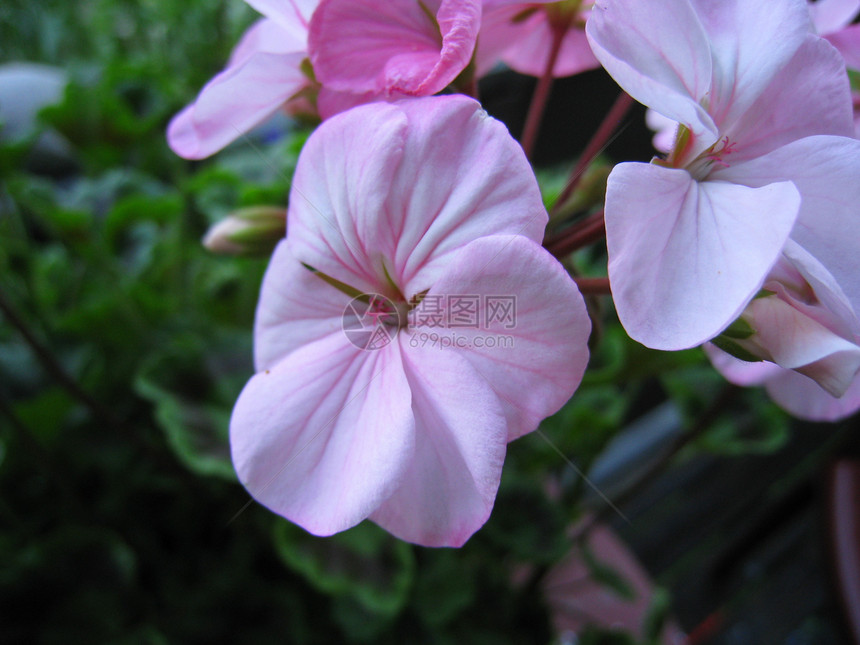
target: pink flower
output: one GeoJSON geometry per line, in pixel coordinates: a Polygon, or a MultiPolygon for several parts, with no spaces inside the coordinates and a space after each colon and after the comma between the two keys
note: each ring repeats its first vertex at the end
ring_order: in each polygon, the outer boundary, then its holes
{"type": "MultiPolygon", "coordinates": [[[[860,25],[851,24],[860,11],[860,0],[819,0],[809,6],[815,30],[837,48],[845,60],[847,67],[855,71],[860,71],[860,25]]],[[[852,95],[854,100],[855,136],[860,136],[860,93],[854,88],[852,95]]]]}
{"type": "Polygon", "coordinates": [[[512,2],[508,0],[484,0],[484,9],[476,60],[477,74],[481,76],[489,72],[497,62],[502,61],[512,69],[523,74],[539,77],[543,76],[550,54],[556,30],[562,30],[564,34],[558,56],[553,68],[553,77],[565,77],[599,67],[599,63],[593,54],[586,37],[584,27],[592,2],[543,0],[539,2],[512,2]]]}
{"type": "Polygon", "coordinates": [[[769,361],[785,369],[793,370],[813,380],[832,396],[838,398],[846,392],[860,370],[860,323],[847,298],[833,277],[822,264],[795,242],[789,241],[781,257],[764,283],[763,292],[749,303],[740,318],[715,340],[714,344],[739,358],[769,361]]]}
{"type": "Polygon", "coordinates": [[[860,0],[819,0],[809,5],[809,9],[816,32],[832,43],[842,54],[848,67],[860,71],[860,26],[851,24],[860,11],[860,0]]]}
{"type": "Polygon", "coordinates": [[[507,442],[533,430],[541,419],[557,410],[576,389],[585,367],[590,326],[581,296],[564,269],[539,245],[547,219],[536,182],[522,151],[500,123],[488,117],[476,102],[459,95],[363,105],[325,121],[309,139],[299,160],[291,192],[287,239],[277,248],[263,283],[255,329],[256,370],[237,402],[231,422],[231,449],[239,478],[258,501],[315,534],[330,535],[369,518],[402,539],[433,546],[461,545],[486,521],[494,502],[507,442]],[[515,316],[499,317],[498,300],[506,298],[515,307],[515,316]]]}
{"type": "MultiPolygon", "coordinates": [[[[716,3],[699,0],[666,0],[657,4],[631,0],[605,0],[596,2],[586,29],[596,57],[628,93],[663,116],[681,124],[671,156],[651,164],[623,163],[615,167],[608,182],[605,208],[610,281],[620,320],[631,337],[653,348],[671,350],[695,346],[715,336],[743,311],[780,255],[806,195],[775,165],[768,184],[753,183],[748,164],[761,158],[795,140],[817,134],[852,135],[851,101],[841,56],[827,43],[809,33],[809,12],[803,0],[726,0],[716,3]]],[[[808,152],[826,158],[834,142],[824,136],[810,139],[823,149],[808,152]]]]}
{"type": "Polygon", "coordinates": [[[769,396],[782,408],[794,416],[811,421],[837,421],[853,414],[860,408],[860,378],[855,378],[842,397],[834,397],[823,389],[813,380],[795,371],[782,368],[775,364],[768,362],[752,363],[740,360],[720,350],[712,345],[706,344],[705,351],[715,368],[730,382],[740,386],[764,386],[769,396]]]}
{"type": "Polygon", "coordinates": [[[860,257],[857,253],[857,205],[860,201],[860,141],[848,138],[823,136],[801,139],[746,164],[747,178],[751,185],[767,185],[776,176],[787,177],[801,192],[803,200],[797,222],[782,255],[763,286],[774,295],[752,301],[742,316],[756,332],[752,345],[743,345],[754,355],[774,363],[745,363],[711,348],[708,353],[717,368],[731,381],[740,385],[764,384],[772,398],[794,415],[813,420],[837,420],[860,409],[860,379],[857,375],[859,342],[857,314],[860,310],[860,257]]]}
{"type": "MultiPolygon", "coordinates": [[[[177,155],[190,159],[200,159],[210,156],[263,121],[280,108],[287,107],[311,83],[301,70],[302,61],[307,57],[307,38],[308,22],[319,0],[246,0],[266,17],[256,22],[244,35],[234,50],[226,68],[205,85],[195,101],[174,117],[168,128],[168,143],[177,155]]],[[[295,105],[301,109],[301,102],[295,105]]]]}
{"type": "Polygon", "coordinates": [[[428,96],[443,90],[463,71],[471,60],[480,24],[481,8],[480,0],[388,0],[384,2],[369,0],[322,0],[310,24],[309,51],[317,79],[330,90],[387,99],[409,96],[428,96]]]}

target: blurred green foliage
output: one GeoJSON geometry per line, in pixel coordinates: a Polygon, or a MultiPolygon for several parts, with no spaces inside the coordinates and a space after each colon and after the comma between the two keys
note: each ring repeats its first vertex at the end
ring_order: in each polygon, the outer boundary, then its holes
{"type": "MultiPolygon", "coordinates": [[[[3,61],[30,60],[64,67],[71,79],[62,102],[41,111],[41,125],[62,134],[71,145],[75,172],[45,175],[27,163],[33,139],[0,143],[0,293],[63,372],[95,400],[89,405],[50,373],[6,315],[0,334],[0,638],[5,643],[420,643],[548,643],[553,638],[539,588],[540,576],[571,547],[567,529],[583,516],[584,483],[572,466],[585,472],[623,426],[647,409],[655,398],[671,395],[690,420],[704,409],[720,387],[698,352],[656,353],[630,342],[608,311],[588,376],[572,402],[543,424],[540,432],[512,443],[495,511],[487,526],[459,551],[418,549],[366,523],[334,538],[316,538],[257,506],[250,506],[230,466],[227,426],[232,405],[252,371],[251,328],[265,259],[214,257],[198,243],[209,226],[237,208],[259,204],[286,205],[291,174],[308,131],[291,130],[275,141],[240,144],[200,164],[183,161],[170,152],[162,135],[168,121],[221,66],[254,13],[240,0],[92,0],[79,2],[6,0],[0,6],[0,44],[3,61]],[[709,388],[691,387],[690,371],[705,377],[709,388]]],[[[700,448],[730,453],[773,450],[786,438],[785,419],[767,407],[757,436],[735,436],[735,426],[718,425],[699,439],[700,448]]],[[[631,643],[630,637],[589,631],[581,643],[631,643]]],[[[594,561],[594,577],[622,590],[625,584],[613,571],[594,561]]],[[[606,258],[590,250],[573,261],[598,273],[606,258]]],[[[547,172],[540,177],[550,194],[560,191],[564,176],[547,172]]]]}

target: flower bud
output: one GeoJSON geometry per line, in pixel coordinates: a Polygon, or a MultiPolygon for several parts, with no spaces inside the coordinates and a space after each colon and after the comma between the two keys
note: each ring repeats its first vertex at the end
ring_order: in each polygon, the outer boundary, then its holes
{"type": "Polygon", "coordinates": [[[203,239],[203,245],[214,253],[226,255],[263,256],[271,254],[278,242],[285,236],[286,226],[286,211],[283,207],[263,206],[254,206],[237,210],[210,228],[203,239]]]}
{"type": "Polygon", "coordinates": [[[807,376],[816,382],[833,397],[840,397],[852,383],[860,370],[860,322],[841,290],[823,266],[797,245],[790,244],[774,268],[759,295],[751,301],[738,319],[718,337],[713,340],[714,345],[739,359],[750,362],[764,360],[807,376]]]}

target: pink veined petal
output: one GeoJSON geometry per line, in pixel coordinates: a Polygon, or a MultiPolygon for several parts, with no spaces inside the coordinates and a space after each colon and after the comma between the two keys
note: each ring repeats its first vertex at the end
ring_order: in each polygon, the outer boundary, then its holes
{"type": "Polygon", "coordinates": [[[860,255],[857,251],[857,210],[860,198],[860,141],[848,137],[816,136],[793,142],[759,158],[732,167],[720,172],[719,177],[753,186],[763,186],[776,181],[789,180],[796,185],[802,197],[800,212],[791,237],[822,263],[833,276],[847,297],[855,311],[860,311],[860,255]]]}
{"type": "Polygon", "coordinates": [[[383,3],[366,0],[322,0],[311,22],[309,44],[310,55],[317,77],[321,83],[335,90],[357,93],[373,92],[385,95],[395,93],[423,96],[434,94],[450,84],[470,61],[480,25],[481,0],[430,0],[424,4],[435,13],[435,20],[428,16],[421,4],[413,0],[393,0],[383,3]]]}
{"type": "MultiPolygon", "coordinates": [[[[553,35],[546,15],[542,10],[517,23],[512,22],[529,5],[506,6],[491,12],[485,9],[478,47],[478,74],[482,75],[490,70],[499,59],[517,72],[538,77],[543,75],[550,53],[553,35]]],[[[565,77],[598,67],[599,63],[592,52],[582,28],[571,27],[565,34],[553,71],[554,77],[565,77]]]]}
{"type": "Polygon", "coordinates": [[[304,87],[307,81],[298,67],[304,57],[301,53],[281,54],[259,53],[251,56],[240,66],[226,69],[211,80],[201,91],[195,102],[174,117],[168,127],[167,138],[171,147],[178,155],[190,159],[202,159],[216,152],[260,123],[304,87]]]}
{"type": "Polygon", "coordinates": [[[826,39],[839,51],[848,67],[854,70],[860,70],[860,25],[852,25],[835,33],[827,34],[826,39]]]}
{"type": "Polygon", "coordinates": [[[817,2],[809,4],[809,9],[816,32],[822,35],[831,34],[849,25],[860,10],[860,0],[817,0],[817,2]]]}
{"type": "Polygon", "coordinates": [[[814,298],[817,302],[813,306],[806,302],[795,299],[795,305],[805,311],[809,316],[845,338],[860,337],[860,322],[846,295],[835,279],[821,262],[793,240],[789,239],[783,251],[784,257],[788,259],[814,293],[814,298]],[[826,315],[820,315],[820,311],[826,312],[826,315]]]}
{"type": "MultiPolygon", "coordinates": [[[[509,67],[521,73],[539,77],[543,75],[550,52],[552,37],[548,22],[544,19],[537,29],[532,30],[503,54],[502,59],[509,67]]],[[[558,78],[574,75],[600,66],[591,49],[584,31],[573,27],[566,32],[553,71],[553,76],[558,78]]]]}
{"type": "Polygon", "coordinates": [[[460,95],[405,100],[395,104],[375,103],[355,108],[325,121],[307,141],[294,176],[288,221],[292,248],[301,261],[360,290],[392,295],[387,273],[407,298],[428,288],[447,264],[446,256],[479,237],[495,233],[524,235],[535,241],[541,240],[547,217],[534,175],[520,148],[501,123],[487,116],[476,101],[460,95]]]}
{"type": "Polygon", "coordinates": [[[397,489],[414,454],[415,431],[410,390],[404,374],[399,346],[396,342],[376,351],[360,351],[341,334],[329,336],[295,350],[275,366],[252,377],[241,394],[232,414],[230,435],[233,462],[241,482],[257,501],[316,535],[328,535],[350,528],[367,517],[397,489]]]}
{"type": "Polygon", "coordinates": [[[325,120],[335,115],[355,107],[380,100],[383,98],[373,92],[368,92],[361,94],[356,94],[349,92],[339,92],[321,85],[317,98],[317,105],[319,114],[321,119],[325,120]]]}
{"type": "Polygon", "coordinates": [[[508,441],[534,430],[542,419],[554,413],[569,399],[580,383],[589,355],[587,344],[591,326],[582,297],[570,277],[557,261],[538,244],[521,236],[497,235],[479,239],[464,247],[452,260],[448,268],[430,289],[423,303],[441,303],[447,326],[441,329],[425,324],[427,307],[420,304],[411,311],[410,345],[431,345],[441,352],[461,354],[480,376],[490,384],[506,416],[508,441]],[[458,308],[469,302],[475,305],[475,317],[458,315],[458,308]]]}
{"type": "Polygon", "coordinates": [[[835,333],[787,302],[784,294],[754,299],[743,313],[757,331],[754,337],[756,345],[763,347],[772,361],[781,367],[794,370],[814,380],[832,396],[841,396],[849,386],[860,368],[860,347],[835,333]]]}
{"type": "Polygon", "coordinates": [[[773,75],[789,61],[804,41],[811,28],[809,13],[804,0],[759,0],[752,2],[745,0],[690,0],[707,34],[713,57],[713,77],[708,110],[721,130],[726,130],[745,117],[745,113],[772,81],[773,75]]]}
{"type": "Polygon", "coordinates": [[[263,281],[256,313],[254,336],[255,367],[258,372],[273,368],[289,354],[308,344],[329,337],[343,334],[343,315],[351,298],[323,280],[301,264],[292,253],[289,242],[285,240],[280,242],[271,259],[263,281]]]}
{"type": "Polygon", "coordinates": [[[405,372],[412,392],[412,409],[415,420],[415,454],[401,477],[400,487],[371,515],[371,519],[399,538],[427,546],[461,546],[489,517],[499,483],[506,446],[505,420],[495,395],[465,360],[457,354],[428,347],[409,347],[407,334],[399,334],[405,372]]]}
{"type": "Polygon", "coordinates": [[[483,11],[481,21],[481,28],[475,52],[475,72],[478,78],[485,76],[500,62],[502,53],[509,47],[522,29],[522,25],[512,25],[513,18],[522,12],[523,8],[520,4],[515,4],[511,2],[491,4],[488,0],[484,0],[483,11]]]}
{"type": "Polygon", "coordinates": [[[813,421],[837,421],[853,414],[860,408],[860,378],[856,378],[842,397],[836,398],[830,395],[811,379],[790,370],[782,370],[780,374],[767,381],[766,389],[771,398],[781,407],[798,418],[813,421]]]}
{"type": "Polygon", "coordinates": [[[697,182],[684,170],[663,168],[652,164],[624,163],[615,167],[608,180],[605,212],[610,281],[618,315],[629,336],[649,347],[665,350],[687,349],[711,339],[733,321],[756,293],[784,245],[801,204],[798,192],[790,182],[781,182],[755,189],[723,182],[697,182]]]}
{"type": "MultiPolygon", "coordinates": [[[[550,4],[557,0],[542,0],[525,3],[520,0],[484,0],[478,44],[475,53],[476,76],[481,77],[489,73],[500,60],[503,52],[529,33],[536,23],[545,22],[544,14],[541,10],[526,20],[520,20],[522,13],[530,9],[536,9],[538,4],[550,4]]],[[[595,67],[600,65],[595,60],[595,67]]],[[[545,64],[546,54],[543,58],[545,64]]]]}
{"type": "Polygon", "coordinates": [[[731,164],[758,157],[800,138],[821,134],[852,136],[854,131],[853,116],[849,85],[843,61],[838,52],[824,40],[810,34],[789,63],[777,72],[770,84],[733,128],[725,132],[731,140],[737,142],[737,149],[724,159],[731,164]]]}
{"type": "Polygon", "coordinates": [[[395,102],[409,97],[403,94],[393,93],[386,97],[373,92],[368,92],[361,94],[356,94],[349,92],[339,92],[321,85],[317,99],[317,108],[320,118],[324,120],[352,108],[369,103],[378,101],[395,102]]]}
{"type": "Polygon", "coordinates": [[[749,362],[740,360],[721,350],[709,342],[703,345],[704,352],[715,368],[728,381],[736,385],[745,387],[762,385],[770,379],[780,375],[786,370],[769,361],[749,362]]]}
{"type": "Polygon", "coordinates": [[[262,18],[253,24],[244,34],[237,45],[231,53],[227,68],[240,66],[253,55],[262,52],[276,54],[306,52],[307,32],[296,34],[286,30],[279,24],[267,18],[262,18]]]}
{"type": "Polygon", "coordinates": [[[320,0],[245,0],[249,5],[262,14],[278,23],[286,29],[291,30],[298,26],[302,27],[306,35],[311,17],[320,0]]]}
{"type": "Polygon", "coordinates": [[[647,109],[645,115],[645,119],[647,127],[655,132],[652,142],[655,149],[662,153],[667,154],[672,150],[675,140],[678,128],[678,123],[666,117],[652,109],[647,109]]]}
{"type": "Polygon", "coordinates": [[[710,90],[712,78],[712,62],[707,36],[699,19],[688,0],[668,0],[660,2],[643,2],[639,0],[597,0],[586,26],[586,32],[595,56],[623,89],[638,101],[667,117],[688,127],[707,146],[718,139],[718,130],[712,119],[700,103],[710,90]]]}
{"type": "Polygon", "coordinates": [[[402,159],[408,128],[406,116],[400,108],[386,103],[373,103],[339,114],[324,122],[309,138],[302,151],[293,180],[289,203],[288,226],[291,248],[298,259],[329,276],[363,292],[376,293],[390,297],[397,296],[387,284],[385,260],[394,256],[396,231],[384,226],[387,199],[402,159]]]}
{"type": "Polygon", "coordinates": [[[428,289],[448,263],[448,255],[477,238],[492,234],[516,234],[540,243],[548,219],[534,174],[520,147],[502,123],[488,116],[476,101],[463,96],[456,95],[404,101],[397,104],[409,119],[410,127],[402,163],[392,183],[386,204],[385,220],[376,220],[368,235],[380,228],[393,230],[397,237],[395,263],[396,278],[407,296],[428,289]]]}

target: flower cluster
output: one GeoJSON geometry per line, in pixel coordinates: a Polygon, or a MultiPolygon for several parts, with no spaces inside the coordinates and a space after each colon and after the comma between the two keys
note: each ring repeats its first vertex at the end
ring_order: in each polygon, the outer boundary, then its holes
{"type": "Polygon", "coordinates": [[[369,518],[403,539],[427,545],[460,545],[486,521],[494,502],[507,442],[531,431],[570,398],[585,372],[591,324],[582,297],[567,270],[541,246],[548,217],[532,170],[520,146],[475,100],[477,80],[500,63],[546,80],[603,66],[627,94],[648,107],[660,154],[649,163],[625,162],[615,166],[607,180],[604,211],[609,281],[619,320],[632,338],[654,349],[675,350],[704,345],[716,368],[736,384],[764,383],[775,400],[799,417],[837,419],[860,409],[860,289],[856,227],[860,197],[860,154],[847,67],[860,67],[860,32],[849,23],[860,10],[860,0],[652,0],[540,1],[468,0],[246,0],[265,16],[245,34],[224,70],[171,122],[167,138],[178,155],[197,159],[213,154],[279,109],[323,120],[302,150],[289,198],[287,235],[274,252],[261,292],[255,328],[256,373],[237,402],[231,422],[232,457],[241,480],[257,500],[315,534],[329,535],[369,518]]]}

